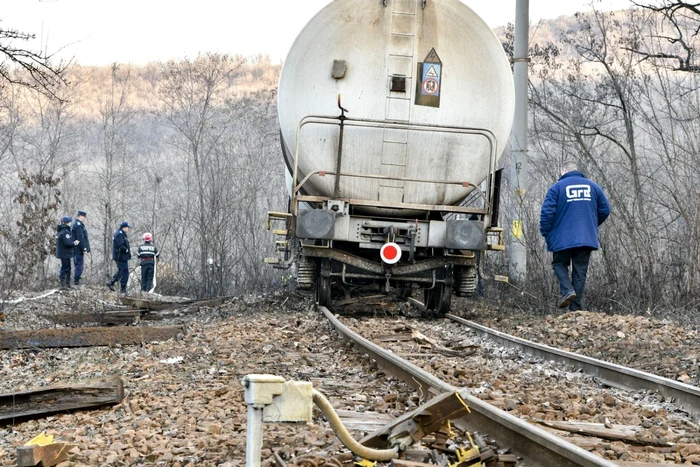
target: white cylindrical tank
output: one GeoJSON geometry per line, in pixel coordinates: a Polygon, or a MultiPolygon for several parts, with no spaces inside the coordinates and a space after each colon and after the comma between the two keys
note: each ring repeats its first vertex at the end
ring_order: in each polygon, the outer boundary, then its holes
{"type": "MultiPolygon", "coordinates": [[[[298,124],[307,115],[339,115],[337,100],[340,94],[348,117],[426,125],[487,129],[495,134],[499,158],[509,136],[514,113],[514,94],[511,68],[500,42],[484,21],[458,0],[386,0],[386,7],[381,0],[335,0],[317,14],[302,31],[293,45],[284,64],[279,84],[278,111],[287,166],[293,168],[298,124]]],[[[346,173],[426,180],[467,181],[477,185],[487,177],[489,170],[489,146],[483,136],[407,130],[345,127],[341,172],[346,173]]],[[[436,205],[457,205],[470,190],[459,186],[395,180],[383,180],[347,177],[340,180],[340,196],[349,199],[373,200],[389,206],[404,203],[436,205]]],[[[311,125],[303,128],[299,143],[299,178],[313,171],[336,171],[339,131],[337,126],[311,125]]],[[[333,196],[335,179],[331,176],[311,178],[305,190],[313,194],[333,196]]]]}

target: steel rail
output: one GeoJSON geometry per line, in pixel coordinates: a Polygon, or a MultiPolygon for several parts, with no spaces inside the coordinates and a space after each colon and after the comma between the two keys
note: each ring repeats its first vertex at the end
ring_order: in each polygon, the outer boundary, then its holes
{"type": "Polygon", "coordinates": [[[617,466],[617,464],[597,456],[542,429],[528,423],[469,394],[469,390],[456,388],[413,364],[401,358],[364,338],[345,326],[325,307],[318,308],[336,330],[346,339],[352,342],[357,349],[376,361],[378,365],[388,373],[400,379],[423,395],[460,391],[460,395],[469,407],[471,414],[455,422],[469,431],[487,433],[501,444],[510,448],[517,455],[523,458],[528,466],[558,467],[579,466],[617,466]]]}
{"type": "Polygon", "coordinates": [[[700,417],[700,388],[648,373],[578,354],[561,350],[513,336],[475,323],[454,315],[446,314],[445,317],[464,325],[497,342],[502,345],[514,348],[540,358],[564,363],[572,366],[587,374],[594,376],[607,385],[629,391],[647,390],[660,393],[680,406],[696,420],[700,417]]]}

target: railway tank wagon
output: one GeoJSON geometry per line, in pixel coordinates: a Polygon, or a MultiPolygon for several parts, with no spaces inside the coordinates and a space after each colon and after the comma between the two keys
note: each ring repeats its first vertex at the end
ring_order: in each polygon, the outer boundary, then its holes
{"type": "Polygon", "coordinates": [[[426,308],[441,313],[448,311],[452,293],[473,294],[477,285],[478,251],[503,248],[494,221],[497,163],[511,130],[514,107],[512,71],[500,42],[481,18],[458,0],[335,0],[319,12],[299,34],[285,61],[279,82],[278,111],[283,154],[289,172],[290,192],[289,213],[269,212],[267,222],[284,222],[284,228],[275,229],[278,257],[265,260],[278,268],[295,267],[298,287],[315,289],[318,303],[329,306],[333,290],[344,290],[346,295],[370,287],[407,294],[422,291],[426,308]]]}

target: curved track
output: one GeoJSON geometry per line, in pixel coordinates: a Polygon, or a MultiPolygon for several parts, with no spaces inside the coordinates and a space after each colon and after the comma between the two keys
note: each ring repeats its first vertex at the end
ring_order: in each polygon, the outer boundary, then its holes
{"type": "Polygon", "coordinates": [[[574,353],[568,352],[506,334],[450,314],[444,316],[469,328],[483,336],[496,341],[501,345],[510,347],[540,358],[560,362],[574,367],[585,373],[598,378],[604,384],[629,391],[644,390],[658,392],[680,406],[697,420],[700,416],[700,388],[648,373],[574,353]]]}
{"type": "Polygon", "coordinates": [[[397,377],[423,394],[431,393],[436,394],[459,391],[462,398],[469,406],[472,413],[456,422],[468,430],[488,433],[503,445],[507,445],[514,453],[523,458],[523,464],[530,466],[613,466],[618,465],[594,455],[545,431],[523,421],[470,395],[466,389],[461,390],[443,381],[420,368],[367,340],[345,326],[325,307],[319,307],[320,310],[337,331],[345,338],[351,341],[359,351],[368,355],[389,373],[397,377]]]}

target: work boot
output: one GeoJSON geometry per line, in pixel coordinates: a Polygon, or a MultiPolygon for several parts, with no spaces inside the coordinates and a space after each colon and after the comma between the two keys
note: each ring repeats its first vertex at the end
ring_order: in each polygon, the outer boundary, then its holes
{"type": "Polygon", "coordinates": [[[79,285],[80,287],[80,278],[78,278],[74,280],[74,286],[78,287],[79,285]]]}
{"type": "Polygon", "coordinates": [[[65,287],[66,289],[70,289],[71,287],[71,283],[70,276],[67,276],[65,280],[65,287]]]}
{"type": "Polygon", "coordinates": [[[127,290],[126,287],[122,287],[119,293],[122,295],[126,295],[127,294],[127,290]]]}
{"type": "Polygon", "coordinates": [[[112,291],[115,291],[114,283],[112,281],[108,281],[106,284],[108,288],[112,291]]]}
{"type": "Polygon", "coordinates": [[[577,298],[575,291],[571,291],[565,295],[562,300],[559,304],[559,308],[562,309],[568,307],[568,306],[571,302],[577,298]]]}
{"type": "Polygon", "coordinates": [[[68,288],[67,284],[67,280],[65,278],[61,277],[60,278],[60,289],[63,290],[67,290],[68,288]]]}

